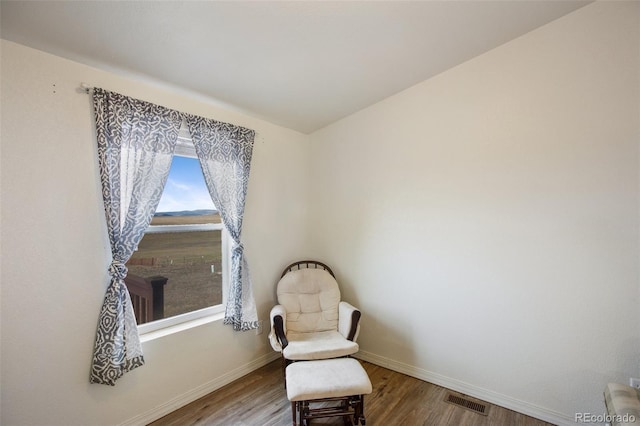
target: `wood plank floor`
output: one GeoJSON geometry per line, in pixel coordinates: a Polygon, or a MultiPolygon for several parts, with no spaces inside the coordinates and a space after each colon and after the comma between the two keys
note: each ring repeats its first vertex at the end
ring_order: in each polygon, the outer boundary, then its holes
{"type": "MultiPolygon", "coordinates": [[[[498,406],[490,405],[486,417],[461,407],[444,402],[447,389],[365,362],[362,363],[369,376],[373,386],[373,393],[365,397],[365,412],[367,426],[420,425],[482,426],[544,426],[550,424],[498,406]]],[[[283,385],[280,360],[271,363],[200,399],[152,423],[153,426],[214,425],[228,426],[280,426],[292,424],[291,408],[283,385]]],[[[340,418],[314,420],[311,425],[344,425],[340,418]]]]}

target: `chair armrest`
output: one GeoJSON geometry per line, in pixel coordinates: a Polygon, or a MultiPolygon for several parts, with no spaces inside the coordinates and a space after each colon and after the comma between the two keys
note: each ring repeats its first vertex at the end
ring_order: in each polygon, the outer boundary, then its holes
{"type": "Polygon", "coordinates": [[[343,301],[339,303],[339,308],[338,331],[347,339],[355,342],[359,333],[360,326],[359,322],[361,315],[360,311],[348,303],[343,301]]]}
{"type": "Polygon", "coordinates": [[[282,305],[275,305],[270,312],[270,318],[271,330],[269,336],[269,340],[271,345],[274,350],[279,352],[287,346],[288,342],[286,338],[286,311],[282,305]]]}

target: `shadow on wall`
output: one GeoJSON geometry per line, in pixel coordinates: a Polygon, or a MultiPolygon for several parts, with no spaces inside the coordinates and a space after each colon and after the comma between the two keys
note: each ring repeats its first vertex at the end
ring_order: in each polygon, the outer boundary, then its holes
{"type": "Polygon", "coordinates": [[[411,335],[411,330],[394,321],[388,317],[379,317],[372,314],[367,314],[363,308],[361,322],[361,333],[358,339],[361,354],[365,357],[372,355],[383,358],[376,361],[384,364],[384,358],[404,363],[408,365],[416,365],[417,361],[415,351],[415,347],[411,335]]]}

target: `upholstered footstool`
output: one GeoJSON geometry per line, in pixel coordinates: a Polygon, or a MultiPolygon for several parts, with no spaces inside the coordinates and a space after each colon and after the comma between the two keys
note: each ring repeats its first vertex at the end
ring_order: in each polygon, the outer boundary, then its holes
{"type": "Polygon", "coordinates": [[[346,424],[365,425],[364,406],[364,395],[372,393],[372,385],[366,372],[357,360],[352,358],[339,358],[335,359],[294,362],[286,367],[287,397],[291,402],[293,425],[308,425],[310,419],[321,417],[327,417],[342,416],[346,424]],[[328,401],[338,403],[338,405],[323,404],[315,409],[310,407],[311,403],[323,403],[328,401]]]}

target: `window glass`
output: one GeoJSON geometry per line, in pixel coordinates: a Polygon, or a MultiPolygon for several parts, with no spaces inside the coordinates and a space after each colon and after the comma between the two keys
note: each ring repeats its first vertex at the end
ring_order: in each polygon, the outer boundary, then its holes
{"type": "Polygon", "coordinates": [[[174,156],[170,171],[159,206],[143,239],[127,264],[129,274],[126,280],[139,324],[170,317],[221,304],[223,299],[222,292],[223,259],[222,252],[222,226],[220,216],[212,202],[197,158],[174,156]],[[142,290],[146,286],[148,291],[142,290]]]}

